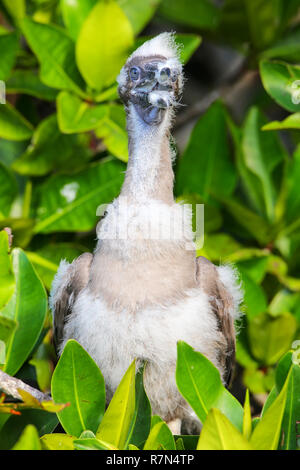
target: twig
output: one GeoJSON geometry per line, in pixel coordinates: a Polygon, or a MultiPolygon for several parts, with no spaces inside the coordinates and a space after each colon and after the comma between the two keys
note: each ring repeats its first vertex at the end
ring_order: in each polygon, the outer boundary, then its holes
{"type": "Polygon", "coordinates": [[[0,389],[6,394],[16,399],[22,400],[18,390],[19,389],[23,390],[31,395],[35,398],[40,402],[52,400],[50,396],[28,385],[19,379],[13,377],[0,370],[0,389]]]}

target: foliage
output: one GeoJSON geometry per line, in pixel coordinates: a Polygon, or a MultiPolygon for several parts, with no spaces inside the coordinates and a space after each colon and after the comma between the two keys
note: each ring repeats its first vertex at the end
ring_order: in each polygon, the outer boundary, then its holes
{"type": "Polygon", "coordinates": [[[0,448],[45,449],[292,449],[296,449],[299,419],[300,370],[296,347],[300,329],[300,230],[299,208],[300,149],[299,142],[300,116],[300,62],[299,0],[225,0],[221,3],[210,0],[13,0],[0,0],[0,79],[6,83],[7,104],[0,104],[0,228],[11,227],[14,237],[11,251],[6,231],[0,231],[0,366],[7,373],[36,383],[43,392],[51,391],[54,402],[40,405],[24,394],[22,403],[12,403],[2,399],[0,406],[0,448]],[[141,32],[151,20],[157,25],[166,24],[183,32],[176,36],[184,63],[188,61],[203,39],[227,45],[243,55],[245,71],[256,71],[260,78],[259,89],[241,122],[236,122],[222,99],[215,101],[198,120],[176,165],[176,198],[205,205],[205,236],[203,248],[199,242],[198,253],[217,263],[236,263],[245,293],[244,315],[240,321],[237,345],[237,361],[242,371],[243,384],[248,390],[243,407],[223,385],[216,369],[206,358],[184,343],[179,342],[176,378],[178,388],[204,425],[200,436],[173,436],[159,416],[151,416],[151,408],[143,387],[143,369],[135,375],[135,363],[130,366],[106,412],[104,379],[97,366],[80,345],[73,341],[68,343],[53,374],[55,357],[51,341],[51,320],[47,307],[47,292],[62,256],[70,261],[84,251],[93,249],[97,207],[112,200],[119,193],[128,157],[124,110],[117,97],[116,77],[128,54],[148,37],[141,32]],[[267,396],[259,418],[252,419],[251,414],[257,395],[267,396]],[[59,421],[65,432],[56,432],[59,421]]]}

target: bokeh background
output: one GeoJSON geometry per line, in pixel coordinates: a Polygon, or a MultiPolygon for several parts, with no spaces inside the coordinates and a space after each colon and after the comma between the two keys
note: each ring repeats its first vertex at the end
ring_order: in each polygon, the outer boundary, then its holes
{"type": "MultiPolygon", "coordinates": [[[[242,401],[247,387],[250,391],[254,415],[259,411],[274,384],[275,366],[300,336],[300,69],[300,0],[83,0],[0,0],[0,77],[4,101],[4,82],[7,102],[0,105],[0,228],[11,227],[14,247],[19,247],[26,258],[14,270],[31,263],[48,291],[61,258],[72,260],[84,251],[92,251],[95,245],[96,210],[98,205],[112,200],[119,192],[128,156],[124,109],[117,97],[116,77],[128,54],[149,37],[164,31],[175,31],[185,69],[186,84],[173,132],[178,155],[174,168],[176,177],[175,192],[177,198],[194,204],[205,203],[205,243],[197,252],[215,263],[233,262],[238,267],[245,292],[244,312],[237,344],[237,367],[231,392],[242,401]]],[[[51,318],[48,311],[41,329],[37,329],[19,362],[13,363],[8,371],[48,392],[56,359],[51,342],[51,318]]],[[[12,291],[13,278],[1,257],[0,310],[4,309],[12,291]]]]}

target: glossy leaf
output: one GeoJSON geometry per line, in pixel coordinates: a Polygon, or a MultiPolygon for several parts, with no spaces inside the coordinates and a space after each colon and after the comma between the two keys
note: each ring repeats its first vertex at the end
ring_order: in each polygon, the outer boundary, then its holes
{"type": "Polygon", "coordinates": [[[261,192],[263,195],[266,213],[269,219],[273,220],[274,216],[275,196],[275,188],[272,179],[272,173],[279,163],[283,161],[285,157],[285,153],[276,135],[263,133],[261,129],[266,121],[264,117],[257,108],[252,108],[248,114],[244,127],[242,145],[245,164],[250,171],[255,174],[260,181],[261,185],[261,192]]]}
{"type": "Polygon", "coordinates": [[[39,438],[37,431],[35,427],[31,425],[28,425],[23,432],[17,443],[14,446],[12,450],[41,450],[41,446],[39,438]]]}
{"type": "Polygon", "coordinates": [[[138,370],[135,381],[135,409],[127,439],[127,443],[125,444],[125,448],[133,444],[138,447],[141,447],[148,437],[151,425],[151,408],[149,400],[145,392],[143,383],[143,379],[145,366],[138,370]]]}
{"type": "Polygon", "coordinates": [[[32,350],[39,336],[43,326],[47,309],[47,300],[45,291],[40,280],[31,264],[23,251],[19,249],[14,249],[12,253],[12,261],[13,269],[16,281],[16,287],[12,296],[6,306],[2,309],[1,314],[18,323],[18,327],[11,337],[7,346],[6,363],[4,367],[4,371],[13,376],[19,369],[28,357],[32,350]]]}
{"type": "Polygon", "coordinates": [[[280,29],[280,22],[282,15],[282,6],[280,1],[266,2],[263,0],[245,0],[245,2],[247,17],[251,37],[251,41],[256,49],[263,49],[274,41],[280,29]]]}
{"type": "Polygon", "coordinates": [[[135,35],[141,32],[152,17],[154,15],[155,11],[161,0],[118,0],[119,5],[129,20],[135,35]]]}
{"type": "Polygon", "coordinates": [[[58,122],[60,130],[64,133],[68,134],[80,132],[85,132],[97,128],[105,119],[108,114],[108,107],[103,105],[94,105],[85,101],[83,101],[78,97],[68,92],[61,92],[57,99],[57,104],[58,122]]]}
{"type": "Polygon", "coordinates": [[[203,197],[204,201],[208,200],[211,193],[221,197],[228,196],[233,192],[236,182],[236,175],[234,167],[230,157],[230,152],[227,139],[226,121],[224,109],[221,103],[215,102],[204,115],[199,120],[193,130],[187,147],[178,163],[176,190],[178,194],[194,192],[199,194],[203,197]],[[212,132],[214,136],[213,142],[211,139],[212,132]]]}
{"type": "Polygon", "coordinates": [[[299,111],[299,91],[300,67],[296,66],[280,61],[272,61],[264,60],[260,62],[260,72],[263,84],[266,90],[273,99],[281,106],[287,110],[293,112],[299,111]]]}
{"type": "Polygon", "coordinates": [[[17,183],[15,177],[11,171],[5,166],[0,162],[0,217],[7,217],[10,212],[11,206],[17,194],[17,183]]]}
{"type": "Polygon", "coordinates": [[[167,19],[177,23],[196,28],[214,30],[218,25],[221,15],[221,11],[211,0],[186,0],[184,3],[179,0],[162,0],[159,10],[160,13],[167,19]]]}
{"type": "Polygon", "coordinates": [[[123,174],[124,168],[120,162],[108,158],[98,163],[92,165],[80,172],[69,175],[56,175],[47,180],[41,188],[41,197],[37,211],[38,222],[35,228],[35,233],[49,233],[57,231],[85,231],[93,228],[97,220],[96,212],[99,205],[109,203],[118,194],[123,178],[123,174]]]}
{"type": "Polygon", "coordinates": [[[251,411],[250,404],[249,391],[247,388],[246,393],[244,405],[244,409],[243,428],[243,435],[248,441],[251,435],[252,429],[251,411]]]}
{"type": "Polygon", "coordinates": [[[36,97],[37,98],[47,100],[55,100],[58,91],[45,85],[41,82],[38,76],[34,71],[30,70],[24,70],[18,69],[13,71],[6,83],[6,90],[7,94],[23,93],[24,94],[36,97]]]}
{"type": "Polygon", "coordinates": [[[96,431],[104,413],[105,407],[105,389],[104,380],[100,370],[93,360],[83,348],[74,340],[69,340],[65,347],[53,374],[51,388],[54,401],[58,403],[70,403],[70,405],[58,413],[58,417],[66,432],[77,437],[85,430],[89,429],[96,431]]]}
{"type": "MultiPolygon", "coordinates": [[[[41,410],[33,410],[30,409],[21,411],[21,415],[10,415],[10,418],[6,422],[0,431],[0,450],[11,449],[27,425],[34,425],[36,428],[40,436],[45,434],[52,433],[59,423],[55,413],[51,413],[41,410]]],[[[0,415],[1,416],[9,416],[7,415],[0,415]]]]}
{"type": "Polygon", "coordinates": [[[73,446],[74,437],[67,434],[59,433],[54,433],[50,434],[47,434],[43,435],[40,439],[41,445],[43,450],[74,450],[74,444],[73,446]]]}
{"type": "Polygon", "coordinates": [[[79,34],[81,28],[86,18],[92,9],[96,4],[98,0],[60,0],[60,4],[62,12],[64,22],[68,30],[71,37],[76,40],[79,34]]]}
{"type": "Polygon", "coordinates": [[[280,437],[281,427],[284,411],[286,404],[287,394],[287,390],[288,378],[285,384],[280,393],[276,399],[272,404],[258,423],[255,428],[250,439],[250,443],[258,450],[276,450],[278,446],[280,437]]]}
{"type": "Polygon", "coordinates": [[[263,289],[255,282],[247,274],[244,270],[240,268],[239,272],[241,276],[242,286],[244,293],[244,302],[246,314],[249,319],[253,318],[267,310],[267,301],[265,293],[263,289]]]}
{"type": "Polygon", "coordinates": [[[147,439],[144,446],[143,450],[157,450],[161,449],[168,450],[176,450],[176,446],[175,443],[174,438],[171,431],[165,422],[158,417],[154,416],[152,419],[152,425],[151,430],[147,439]]]}
{"type": "Polygon", "coordinates": [[[4,307],[12,295],[14,291],[15,287],[15,280],[12,268],[11,259],[9,253],[9,246],[8,235],[6,231],[0,231],[0,263],[1,267],[0,274],[0,308],[4,307]]]}
{"type": "Polygon", "coordinates": [[[0,105],[0,138],[2,138],[14,141],[19,141],[26,140],[30,138],[33,132],[33,128],[31,124],[15,109],[8,103],[0,105]]]}
{"type": "Polygon", "coordinates": [[[97,439],[109,443],[119,449],[124,449],[126,444],[131,425],[135,411],[135,360],[130,366],[121,381],[107,409],[96,434],[97,439]]]}
{"type": "Polygon", "coordinates": [[[110,105],[107,110],[107,114],[104,120],[102,120],[101,125],[97,128],[95,132],[97,136],[102,139],[109,152],[110,152],[124,162],[128,162],[128,136],[126,128],[126,117],[125,112],[123,106],[117,105],[110,105]]]}
{"type": "Polygon", "coordinates": [[[22,29],[29,44],[32,49],[37,56],[41,66],[40,73],[40,77],[43,83],[53,88],[70,90],[76,93],[80,96],[86,96],[84,91],[84,83],[76,66],[74,46],[72,39],[64,32],[64,30],[53,25],[48,25],[35,22],[29,18],[25,18],[22,22],[22,29]]]}
{"type": "Polygon", "coordinates": [[[248,334],[251,350],[255,358],[267,365],[274,364],[289,348],[296,332],[297,326],[295,318],[290,313],[285,313],[279,316],[273,317],[267,314],[263,314],[256,316],[250,320],[248,328],[248,334]]]}
{"type": "Polygon", "coordinates": [[[222,383],[219,372],[211,362],[203,355],[182,341],[178,342],[178,355],[176,373],[176,380],[178,388],[180,392],[196,413],[202,423],[204,423],[211,408],[217,408],[225,414],[238,429],[242,429],[243,417],[243,409],[239,403],[225,388],[222,383]]]}
{"type": "Polygon", "coordinates": [[[34,252],[26,252],[28,257],[34,266],[44,283],[47,288],[50,289],[54,276],[57,272],[60,261],[64,259],[71,262],[83,253],[83,248],[77,245],[68,243],[57,243],[46,245],[39,249],[34,252]]]}
{"type": "Polygon", "coordinates": [[[97,3],[91,11],[85,21],[81,29],[76,45],[76,58],[79,69],[90,87],[100,90],[112,84],[126,60],[129,48],[133,45],[133,33],[132,28],[127,18],[117,3],[113,0],[97,3]],[[114,27],[110,27],[113,23],[114,27]]]}
{"type": "Polygon", "coordinates": [[[298,425],[297,427],[298,418],[300,415],[300,404],[298,399],[300,391],[300,367],[298,363],[293,362],[293,351],[289,351],[279,362],[276,369],[275,382],[275,386],[273,392],[273,396],[266,403],[263,409],[263,416],[274,401],[282,389],[286,381],[288,381],[287,388],[287,395],[286,404],[283,417],[281,433],[282,437],[279,448],[287,450],[297,450],[297,433],[298,425]]]}
{"type": "Polygon", "coordinates": [[[0,35],[0,48],[1,52],[0,75],[0,80],[6,80],[8,77],[15,62],[19,44],[18,45],[19,40],[17,32],[12,32],[12,33],[0,35]]]}
{"type": "Polygon", "coordinates": [[[15,21],[17,23],[25,16],[26,10],[26,5],[25,0],[14,0],[14,2],[11,2],[11,0],[2,0],[3,3],[5,7],[8,11],[9,13],[15,21]]]}
{"type": "Polygon", "coordinates": [[[73,170],[80,169],[87,161],[91,156],[89,151],[83,144],[86,142],[78,136],[70,136],[62,134],[58,127],[57,118],[56,114],[52,114],[41,122],[34,132],[31,144],[23,154],[13,162],[12,168],[20,174],[27,175],[42,176],[54,169],[59,169],[64,170],[72,168],[73,170]]]}
{"type": "Polygon", "coordinates": [[[118,450],[118,449],[109,443],[103,441],[96,438],[82,438],[73,441],[74,448],[78,450],[110,450],[110,451],[114,450],[118,450]]]}
{"type": "Polygon", "coordinates": [[[251,450],[251,446],[246,439],[236,428],[220,410],[212,408],[209,413],[202,429],[197,447],[197,450],[251,450]]]}

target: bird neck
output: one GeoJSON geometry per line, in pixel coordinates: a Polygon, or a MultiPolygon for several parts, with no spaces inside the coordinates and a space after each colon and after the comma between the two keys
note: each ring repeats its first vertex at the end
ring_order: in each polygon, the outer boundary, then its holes
{"type": "Polygon", "coordinates": [[[168,109],[161,124],[157,126],[150,126],[144,123],[137,113],[132,105],[129,105],[127,117],[127,125],[129,140],[129,159],[124,183],[121,192],[121,196],[132,198],[137,202],[153,199],[159,200],[167,204],[171,204],[174,202],[173,189],[173,182],[174,176],[172,166],[172,153],[169,140],[171,120],[171,113],[168,109]]]}

